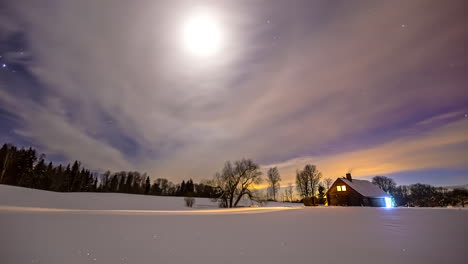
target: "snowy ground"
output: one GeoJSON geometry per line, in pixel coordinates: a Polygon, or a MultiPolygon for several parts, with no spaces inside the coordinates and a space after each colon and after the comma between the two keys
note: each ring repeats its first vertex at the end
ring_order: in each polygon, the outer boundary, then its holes
{"type": "Polygon", "coordinates": [[[402,208],[392,209],[374,208],[328,207],[305,208],[301,207],[277,207],[283,203],[272,203],[269,208],[248,208],[229,210],[217,209],[208,199],[197,199],[198,207],[190,210],[183,206],[183,198],[165,197],[153,197],[119,194],[70,193],[66,194],[40,191],[0,185],[0,264],[33,263],[219,263],[435,263],[468,263],[468,210],[402,208]]]}

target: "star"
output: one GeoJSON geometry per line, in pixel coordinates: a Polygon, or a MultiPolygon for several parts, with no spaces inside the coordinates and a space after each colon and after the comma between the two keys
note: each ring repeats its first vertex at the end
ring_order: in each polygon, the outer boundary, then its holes
{"type": "Polygon", "coordinates": [[[402,24],[401,27],[404,28],[407,26],[404,24],[402,24]]]}
{"type": "Polygon", "coordinates": [[[2,67],[5,68],[8,66],[6,64],[2,64],[2,67]]]}

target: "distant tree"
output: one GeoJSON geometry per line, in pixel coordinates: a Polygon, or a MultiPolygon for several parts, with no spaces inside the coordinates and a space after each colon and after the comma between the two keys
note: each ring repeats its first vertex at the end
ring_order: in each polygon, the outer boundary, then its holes
{"type": "Polygon", "coordinates": [[[151,185],[150,181],[149,176],[146,177],[145,186],[145,194],[148,195],[150,193],[151,185]]]}
{"type": "Polygon", "coordinates": [[[48,190],[52,190],[52,185],[54,184],[55,176],[55,171],[52,162],[49,162],[44,172],[44,177],[40,182],[41,189],[48,190]]]}
{"type": "Polygon", "coordinates": [[[268,193],[271,194],[272,198],[276,201],[276,196],[280,187],[279,181],[280,183],[281,179],[278,169],[275,167],[268,169],[267,174],[267,181],[269,185],[268,189],[268,193]]]}
{"type": "MultiPolygon", "coordinates": [[[[118,181],[119,183],[118,175],[114,174],[111,178],[109,192],[117,192],[118,190],[118,181]]],[[[128,182],[128,177],[127,180],[128,182]]]]}
{"type": "Polygon", "coordinates": [[[118,192],[124,193],[128,193],[129,191],[128,186],[126,184],[127,177],[126,172],[118,172],[120,173],[116,173],[116,174],[119,180],[118,188],[118,192]]]}
{"type": "Polygon", "coordinates": [[[217,197],[221,207],[235,207],[241,199],[242,197],[246,196],[253,200],[254,196],[251,190],[252,185],[261,183],[261,174],[260,167],[250,159],[242,159],[237,161],[233,164],[229,161],[226,162],[222,171],[216,173],[213,182],[219,191],[219,197],[217,197]]]}
{"type": "Polygon", "coordinates": [[[451,198],[449,190],[443,187],[435,187],[435,192],[434,196],[435,202],[433,205],[434,206],[446,207],[447,206],[451,203],[451,198]]]}
{"type": "Polygon", "coordinates": [[[293,201],[293,197],[294,189],[292,183],[288,183],[287,187],[285,189],[285,193],[286,199],[288,202],[292,202],[293,201]]]}
{"type": "Polygon", "coordinates": [[[94,179],[93,187],[92,191],[94,192],[98,191],[98,179],[96,176],[94,179]]]}
{"type": "Polygon", "coordinates": [[[315,165],[313,165],[307,164],[302,171],[297,170],[296,175],[296,187],[298,191],[302,198],[315,196],[316,191],[319,183],[322,176],[321,171],[320,173],[315,165]]]}
{"type": "Polygon", "coordinates": [[[213,182],[208,180],[203,180],[198,184],[194,184],[194,191],[198,197],[214,198],[218,197],[217,192],[217,188],[216,190],[215,184],[211,183],[213,182]]]}
{"type": "Polygon", "coordinates": [[[449,194],[449,195],[451,199],[451,204],[454,205],[459,205],[459,204],[463,207],[465,207],[465,205],[468,201],[468,190],[466,189],[459,188],[452,190],[449,194]]]}
{"type": "Polygon", "coordinates": [[[192,179],[189,179],[186,183],[186,190],[185,194],[193,195],[195,191],[194,184],[192,179]]]}
{"type": "Polygon", "coordinates": [[[134,174],[132,173],[128,173],[125,183],[125,192],[127,193],[131,193],[132,191],[133,184],[134,178],[134,174]]]}
{"type": "Polygon", "coordinates": [[[26,186],[28,187],[42,189],[47,189],[49,184],[46,172],[47,172],[47,167],[43,158],[41,158],[38,163],[34,166],[31,186],[26,186]]]}
{"type": "Polygon", "coordinates": [[[325,187],[323,185],[319,184],[318,189],[318,200],[319,204],[325,204],[325,187]]]}
{"type": "Polygon", "coordinates": [[[62,175],[63,175],[63,177],[64,181],[62,185],[62,189],[59,191],[68,192],[70,190],[71,186],[71,171],[70,164],[68,164],[65,170],[62,175]]]}
{"type": "Polygon", "coordinates": [[[153,195],[161,195],[161,188],[160,190],[159,185],[156,180],[155,180],[151,186],[151,189],[150,194],[153,195]]]}
{"type": "Polygon", "coordinates": [[[396,205],[399,206],[407,206],[409,205],[410,197],[410,192],[409,187],[404,185],[400,185],[395,188],[391,194],[395,200],[396,205]]]}
{"type": "Polygon", "coordinates": [[[51,175],[52,181],[51,186],[51,190],[56,191],[63,191],[61,190],[65,189],[64,184],[64,171],[62,166],[61,164],[55,168],[52,168],[51,172],[48,172],[48,175],[51,175]]]}
{"type": "Polygon", "coordinates": [[[71,171],[69,175],[70,179],[69,182],[70,184],[68,190],[70,192],[75,192],[79,191],[79,186],[81,185],[80,168],[81,164],[77,161],[75,161],[72,166],[71,169],[71,171]]]}
{"type": "Polygon", "coordinates": [[[102,176],[101,187],[102,188],[100,188],[102,192],[106,192],[110,191],[111,171],[106,171],[102,176]]]}
{"type": "Polygon", "coordinates": [[[388,193],[390,193],[396,188],[396,184],[394,180],[388,177],[382,176],[376,176],[372,178],[372,183],[379,186],[381,189],[388,193]]]}
{"type": "Polygon", "coordinates": [[[166,195],[171,196],[173,196],[177,195],[177,189],[175,185],[175,184],[170,181],[168,181],[167,188],[167,190],[166,195]]]}
{"type": "Polygon", "coordinates": [[[128,172],[129,174],[131,173],[133,176],[133,180],[130,193],[139,194],[140,194],[144,193],[144,189],[143,187],[144,183],[144,179],[140,173],[141,172],[135,171],[134,172],[128,172]]]}
{"type": "Polygon", "coordinates": [[[330,178],[325,178],[323,181],[322,186],[326,188],[325,189],[327,192],[331,187],[333,183],[333,180],[330,178]]]}
{"type": "MultiPolygon", "coordinates": [[[[25,187],[34,188],[34,184],[33,171],[35,161],[37,160],[36,151],[31,148],[27,149],[22,149],[17,152],[15,159],[15,170],[17,174],[18,181],[14,181],[17,185],[25,187]]],[[[10,177],[15,177],[15,175],[11,175],[10,177]]]]}
{"type": "Polygon", "coordinates": [[[168,193],[168,180],[164,178],[159,178],[155,180],[155,184],[158,186],[160,196],[161,195],[167,195],[168,193]]]}
{"type": "Polygon", "coordinates": [[[418,183],[416,184],[410,185],[410,201],[413,205],[423,207],[428,207],[437,206],[436,195],[437,197],[437,192],[436,188],[430,185],[418,183]]]}
{"type": "Polygon", "coordinates": [[[180,195],[185,195],[186,191],[186,185],[184,179],[181,184],[178,187],[178,189],[177,194],[180,195]]]}

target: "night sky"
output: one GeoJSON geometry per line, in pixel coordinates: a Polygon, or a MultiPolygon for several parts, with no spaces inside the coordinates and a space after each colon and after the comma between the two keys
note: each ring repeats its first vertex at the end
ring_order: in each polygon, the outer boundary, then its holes
{"type": "MultiPolygon", "coordinates": [[[[464,0],[360,1],[260,1],[48,0],[2,0],[0,7],[0,142],[35,147],[52,161],[67,162],[77,159],[93,170],[136,170],[149,173],[152,178],[164,177],[174,181],[191,178],[196,181],[209,178],[228,160],[251,158],[266,168],[277,165],[283,178],[282,185],[294,181],[295,171],[307,163],[316,164],[326,177],[336,178],[350,171],[357,179],[379,175],[392,176],[400,184],[420,182],[437,185],[468,184],[468,2],[464,0]],[[206,14],[219,32],[217,50],[198,55],[184,37],[187,22],[201,12],[206,14]]],[[[198,50],[213,44],[205,35],[198,50]]]]}

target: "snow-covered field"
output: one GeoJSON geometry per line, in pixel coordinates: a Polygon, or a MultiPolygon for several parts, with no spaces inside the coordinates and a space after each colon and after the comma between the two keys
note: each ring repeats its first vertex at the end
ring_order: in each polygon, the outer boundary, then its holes
{"type": "Polygon", "coordinates": [[[460,263],[468,263],[468,210],[449,209],[396,208],[318,207],[312,208],[280,203],[269,204],[267,208],[218,209],[209,199],[196,199],[196,208],[190,209],[183,206],[183,198],[171,197],[159,197],[119,194],[81,193],[55,193],[0,185],[0,264],[34,263],[251,263],[460,263]]]}

